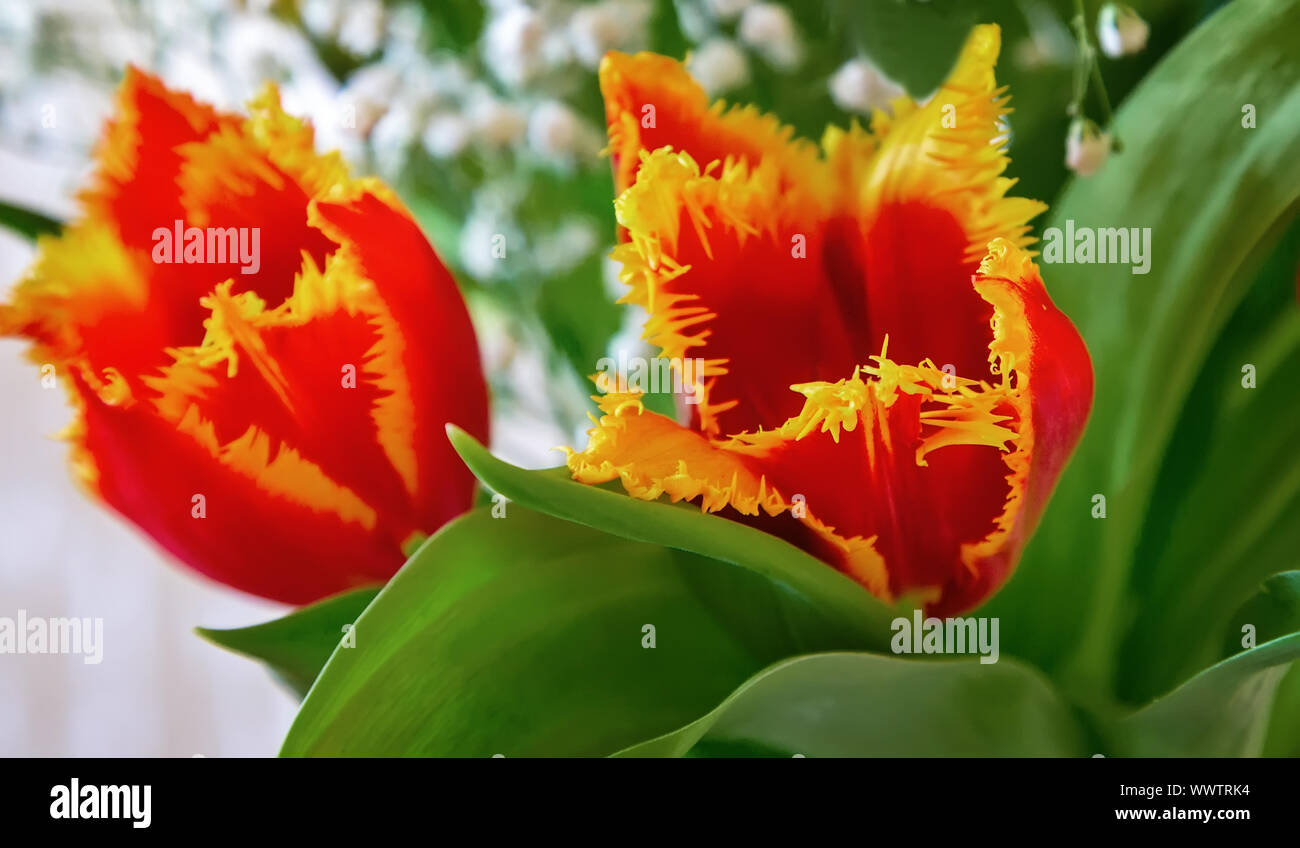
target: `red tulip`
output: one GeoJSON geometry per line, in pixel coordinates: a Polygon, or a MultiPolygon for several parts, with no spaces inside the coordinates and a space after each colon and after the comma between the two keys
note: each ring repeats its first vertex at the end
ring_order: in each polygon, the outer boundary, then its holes
{"type": "Polygon", "coordinates": [[[780,535],[854,577],[879,597],[917,596],[938,616],[973,608],[1007,580],[1084,426],[1092,398],[1092,363],[1074,326],[1052,303],[1028,251],[1027,221],[1045,207],[1007,195],[1003,91],[993,81],[1000,31],[985,25],[975,29],[950,77],[924,106],[904,98],[873,117],[871,131],[828,129],[820,148],[752,108],[714,107],[677,61],[650,54],[607,56],[601,69],[617,188],[616,215],[627,240],[614,251],[630,301],[650,312],[644,335],[673,363],[698,401],[688,426],[645,410],[634,392],[599,396],[602,412],[585,450],[568,455],[573,476],[587,484],[619,479],[633,497],[688,500],[780,535]]]}
{"type": "Polygon", "coordinates": [[[301,604],[356,585],[384,581],[403,563],[403,548],[471,506],[473,480],[445,439],[444,424],[452,421],[483,440],[488,430],[486,391],[473,330],[455,283],[404,206],[377,181],[351,178],[338,154],[316,154],[312,128],[282,112],[274,86],[250,104],[249,117],[220,113],[132,69],[120,89],[117,112],[100,145],[96,183],[83,197],[84,214],[59,237],[42,240],[35,266],[0,312],[0,332],[34,340],[33,359],[53,365],[68,385],[79,415],[70,432],[75,470],[90,490],[183,562],[218,581],[275,600],[301,604]]]}

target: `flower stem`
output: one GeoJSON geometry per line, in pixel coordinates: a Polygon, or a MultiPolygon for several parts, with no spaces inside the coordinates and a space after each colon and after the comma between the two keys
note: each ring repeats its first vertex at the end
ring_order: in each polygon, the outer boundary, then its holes
{"type": "MultiPolygon", "coordinates": [[[[1083,0],[1074,0],[1075,14],[1072,22],[1079,48],[1080,56],[1075,68],[1074,89],[1074,98],[1068,109],[1070,116],[1080,116],[1083,111],[1083,101],[1087,94],[1089,75],[1097,91],[1105,125],[1110,129],[1114,118],[1108,94],[1102,77],[1096,49],[1092,42],[1087,25],[1087,20],[1083,0]]],[[[1112,135],[1111,147],[1114,152],[1118,152],[1122,149],[1118,135],[1112,135]]]]}

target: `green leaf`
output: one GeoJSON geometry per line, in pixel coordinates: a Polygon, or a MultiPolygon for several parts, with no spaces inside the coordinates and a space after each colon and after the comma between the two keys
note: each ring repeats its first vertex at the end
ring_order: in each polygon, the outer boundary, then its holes
{"type": "Polygon", "coordinates": [[[705,716],[672,733],[623,750],[621,756],[681,756],[690,751],[728,756],[740,753],[818,757],[1086,756],[1090,751],[1083,728],[1038,672],[1011,660],[984,665],[974,661],[921,661],[855,653],[830,653],[789,659],[761,671],[705,716]]]}
{"type": "Polygon", "coordinates": [[[827,649],[854,640],[814,605],[753,572],[682,551],[628,540],[508,504],[504,519],[480,509],[441,528],[394,577],[357,621],[355,647],[337,650],[306,698],[283,746],[283,755],[364,754],[414,754],[448,756],[534,756],[605,755],[683,725],[709,710],[751,675],[782,657],[827,649]]]}
{"type": "Polygon", "coordinates": [[[1142,614],[1133,621],[1120,651],[1118,690],[1124,699],[1142,703],[1222,657],[1220,635],[1238,607],[1258,590],[1260,582],[1294,561],[1293,553],[1300,544],[1300,468],[1294,461],[1295,445],[1300,439],[1300,419],[1295,412],[1294,375],[1300,371],[1300,312],[1295,303],[1295,276],[1300,257],[1300,221],[1293,223],[1208,356],[1170,440],[1141,533],[1129,590],[1142,614]],[[1244,388],[1242,368],[1248,363],[1256,372],[1256,388],[1244,388]]]}
{"type": "Polygon", "coordinates": [[[1291,669],[1278,685],[1262,756],[1295,758],[1300,757],[1300,663],[1292,663],[1291,669]]]}
{"type": "Polygon", "coordinates": [[[870,0],[870,2],[849,2],[841,4],[848,9],[854,23],[854,32],[862,49],[885,74],[900,84],[914,97],[923,97],[935,91],[949,72],[972,26],[977,22],[974,11],[966,0],[938,0],[924,4],[903,0],[870,0]]]}
{"type": "Polygon", "coordinates": [[[583,386],[589,386],[588,378],[597,371],[598,361],[605,355],[610,338],[618,331],[623,308],[615,305],[605,291],[602,279],[602,258],[594,253],[572,270],[549,277],[541,283],[537,304],[538,316],[552,342],[564,356],[583,386]]]}
{"type": "Polygon", "coordinates": [[[30,240],[34,240],[41,235],[57,235],[62,229],[62,222],[38,212],[0,201],[0,227],[6,228],[24,236],[30,240]]]}
{"type": "MultiPolygon", "coordinates": [[[[1268,248],[1300,204],[1300,87],[1300,60],[1291,37],[1300,25],[1300,4],[1278,0],[1226,6],[1174,48],[1122,105],[1115,127],[1126,146],[1095,177],[1073,181],[1053,211],[1052,226],[1073,219],[1078,227],[1152,227],[1150,274],[1133,275],[1128,265],[1048,264],[1041,270],[1055,301],[1078,325],[1092,353],[1098,390],[1089,427],[1013,580],[985,609],[1003,619],[1003,651],[1030,659],[1059,676],[1071,696],[1106,699],[1113,690],[1125,630],[1148,611],[1133,590],[1133,571],[1149,565],[1134,556],[1153,501],[1157,476],[1193,388],[1228,321],[1246,297],[1268,248]],[[1259,117],[1256,129],[1242,128],[1242,104],[1253,104],[1259,117]],[[1107,518],[1090,518],[1093,494],[1107,497],[1107,518]]],[[[1233,527],[1223,513],[1251,508],[1247,491],[1215,491],[1216,525],[1233,527]]]]}
{"type": "Polygon", "coordinates": [[[449,426],[449,439],[467,465],[487,486],[526,507],[629,539],[673,547],[702,555],[754,571],[819,608],[862,641],[858,646],[887,650],[891,622],[897,615],[910,615],[910,607],[890,608],[844,574],[775,536],[716,515],[706,514],[693,505],[640,501],[621,492],[574,482],[564,468],[541,471],[526,471],[499,460],[466,432],[449,426]]]}
{"type": "Polygon", "coordinates": [[[1225,636],[1223,656],[1228,657],[1234,655],[1242,650],[1243,629],[1249,624],[1256,643],[1263,643],[1300,631],[1300,571],[1289,571],[1277,574],[1266,580],[1258,592],[1236,612],[1225,636]]]}
{"type": "Polygon", "coordinates": [[[1149,757],[1228,757],[1255,756],[1261,753],[1278,684],[1294,660],[1300,656],[1300,633],[1295,633],[1248,650],[1207,669],[1174,691],[1119,722],[1112,737],[1119,755],[1149,757]]]}
{"type": "MultiPolygon", "coordinates": [[[[1254,626],[1253,634],[1257,642],[1264,642],[1300,631],[1300,571],[1290,571],[1275,575],[1267,580],[1258,592],[1236,613],[1224,639],[1224,655],[1230,656],[1241,650],[1244,625],[1254,626]]],[[[1300,663],[1295,663],[1278,686],[1268,726],[1268,733],[1263,752],[1265,756],[1300,757],[1300,663]]]]}
{"type": "Polygon", "coordinates": [[[346,627],[352,625],[378,592],[378,587],[364,587],[342,593],[296,610],[282,618],[258,625],[235,629],[194,628],[197,634],[211,643],[265,663],[274,674],[301,697],[305,695],[344,636],[346,627]]]}

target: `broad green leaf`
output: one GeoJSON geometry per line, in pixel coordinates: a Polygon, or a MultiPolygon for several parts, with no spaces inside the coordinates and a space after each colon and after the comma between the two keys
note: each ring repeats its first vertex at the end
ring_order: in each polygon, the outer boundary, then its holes
{"type": "Polygon", "coordinates": [[[1084,729],[1038,672],[1011,660],[984,665],[976,661],[921,661],[854,653],[831,653],[793,658],[767,668],[749,680],[710,713],[672,733],[623,750],[621,756],[681,756],[691,751],[728,756],[739,753],[818,757],[980,756],[985,757],[1084,756],[1091,752],[1084,729]]]}
{"type": "Polygon", "coordinates": [[[815,605],[754,572],[686,552],[628,540],[511,504],[502,519],[483,509],[454,520],[429,539],[380,593],[355,624],[355,646],[337,650],[306,698],[283,746],[283,755],[362,754],[414,754],[448,756],[526,756],[605,755],[679,727],[711,709],[745,679],[778,659],[856,641],[815,605]]]}
{"type": "Polygon", "coordinates": [[[1119,722],[1113,731],[1112,740],[1116,754],[1131,756],[1237,757],[1258,755],[1262,751],[1277,687],[1295,659],[1300,658],[1300,633],[1295,633],[1241,653],[1207,669],[1172,692],[1119,722]]]}
{"type": "Polygon", "coordinates": [[[898,614],[910,614],[910,608],[892,609],[848,577],[779,538],[725,518],[703,513],[695,505],[640,501],[621,492],[574,482],[564,468],[529,472],[499,460],[465,432],[449,426],[449,437],[463,460],[486,485],[523,506],[626,538],[677,548],[739,566],[759,574],[812,603],[861,639],[865,647],[887,649],[891,622],[898,614]]]}
{"type": "MultiPolygon", "coordinates": [[[[1300,25],[1300,5],[1282,0],[1264,0],[1225,6],[1172,50],[1123,104],[1115,125],[1126,146],[1094,177],[1073,182],[1053,209],[1052,226],[1074,220],[1077,227],[1152,227],[1150,274],[1136,275],[1124,264],[1044,264],[1042,273],[1056,302],[1078,325],[1092,353],[1098,390],[1089,427],[1013,580],[986,608],[1003,619],[1003,648],[1058,673],[1071,695],[1105,698],[1113,684],[1120,638],[1142,608],[1129,591],[1139,537],[1150,509],[1158,472],[1192,389],[1220,335],[1249,290],[1270,242],[1294,215],[1300,196],[1300,93],[1300,55],[1294,50],[1293,35],[1300,25]],[[1093,495],[1107,497],[1107,518],[1091,518],[1093,495]],[[1256,129],[1242,127],[1243,105],[1252,104],[1258,116],[1256,129]]],[[[1232,492],[1235,503],[1225,503],[1221,491],[1215,499],[1222,509],[1249,508],[1244,492],[1232,492]]]]}
{"type": "Polygon", "coordinates": [[[1295,299],[1296,268],[1300,260],[1300,222],[1293,223],[1211,351],[1192,390],[1165,455],[1139,539],[1129,590],[1142,614],[1134,619],[1119,654],[1119,694],[1128,702],[1143,703],[1221,657],[1221,634],[1235,610],[1272,574],[1295,562],[1294,552],[1300,545],[1300,466],[1293,460],[1300,437],[1300,416],[1296,416],[1295,374],[1300,373],[1300,312],[1295,299]],[[1255,388],[1244,387],[1246,364],[1254,371],[1255,388]]]}
{"type": "Polygon", "coordinates": [[[35,240],[39,235],[57,234],[61,231],[63,224],[57,220],[41,213],[8,203],[0,201],[0,227],[11,230],[31,240],[35,240]]]}
{"type": "MultiPolygon", "coordinates": [[[[1224,656],[1230,656],[1241,651],[1245,625],[1252,625],[1255,642],[1260,643],[1300,631],[1300,571],[1288,571],[1274,576],[1265,581],[1259,592],[1238,610],[1225,636],[1224,656]]],[[[1300,663],[1295,663],[1279,685],[1275,697],[1263,754],[1267,756],[1300,757],[1300,663]]]]}
{"type": "Polygon", "coordinates": [[[301,697],[307,693],[323,667],[350,627],[378,592],[378,587],[364,587],[336,595],[296,610],[282,618],[254,626],[234,629],[195,628],[195,632],[209,642],[265,663],[271,672],[301,697]]]}
{"type": "Polygon", "coordinates": [[[1279,684],[1275,696],[1274,704],[1262,755],[1270,757],[1300,758],[1300,663],[1292,663],[1291,668],[1279,684]]]}
{"type": "Polygon", "coordinates": [[[1248,624],[1256,645],[1300,631],[1300,571],[1289,571],[1277,574],[1266,580],[1257,593],[1236,612],[1225,635],[1223,656],[1228,657],[1239,653],[1243,648],[1242,641],[1248,624]]]}

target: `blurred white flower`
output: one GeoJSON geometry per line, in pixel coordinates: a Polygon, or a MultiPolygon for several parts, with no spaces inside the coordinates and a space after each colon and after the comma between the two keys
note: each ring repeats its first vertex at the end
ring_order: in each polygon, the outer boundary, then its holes
{"type": "Polygon", "coordinates": [[[349,128],[357,135],[367,136],[381,117],[388,111],[401,83],[400,73],[391,65],[376,63],[358,69],[350,76],[340,94],[341,112],[350,109],[354,126],[349,128]]]}
{"type": "Polygon", "coordinates": [[[482,92],[477,92],[466,106],[466,115],[473,129],[476,140],[490,148],[501,148],[514,144],[522,139],[527,128],[527,120],[521,111],[513,105],[482,92]]]}
{"type": "Polygon", "coordinates": [[[539,240],[532,252],[532,257],[538,271],[545,275],[556,275],[568,272],[585,260],[596,248],[598,239],[596,231],[590,222],[583,219],[571,219],[566,221],[559,227],[539,240]]]}
{"type": "Polygon", "coordinates": [[[406,162],[408,152],[422,128],[423,116],[419,114],[407,103],[398,101],[384,113],[374,126],[369,136],[370,148],[374,155],[377,169],[381,175],[391,178],[399,174],[406,162]]]}
{"type": "Polygon", "coordinates": [[[200,31],[186,37],[172,40],[168,43],[159,60],[157,67],[159,73],[169,86],[186,91],[197,99],[214,105],[220,108],[236,108],[243,105],[230,96],[227,82],[218,71],[205,35],[200,35],[200,31]]]}
{"type": "Polygon", "coordinates": [[[499,80],[511,86],[518,86],[529,82],[543,67],[543,47],[546,34],[545,23],[541,14],[527,5],[509,4],[498,7],[484,33],[482,48],[485,62],[499,80]]]}
{"type": "Polygon", "coordinates": [[[1109,58],[1116,58],[1139,52],[1145,47],[1149,34],[1149,26],[1130,6],[1107,2],[1100,11],[1098,18],[1098,40],[1103,51],[1109,58]]]}
{"type": "Polygon", "coordinates": [[[595,155],[602,145],[602,135],[590,126],[568,106],[558,101],[545,101],[534,107],[529,115],[527,134],[530,147],[542,156],[565,163],[571,162],[576,158],[595,155]]]}
{"type": "Polygon", "coordinates": [[[708,40],[691,53],[687,65],[690,75],[712,96],[746,85],[750,78],[749,63],[744,51],[729,39],[717,37],[708,40]]]}
{"type": "Polygon", "coordinates": [[[349,0],[346,13],[339,28],[336,40],[340,47],[355,56],[368,56],[377,51],[382,43],[385,31],[386,17],[385,9],[381,0],[349,0]]]}
{"type": "Polygon", "coordinates": [[[338,84],[321,62],[311,44],[301,32],[268,16],[257,14],[238,14],[230,17],[222,34],[220,53],[226,67],[237,80],[236,101],[243,102],[258,92],[266,80],[275,80],[280,86],[284,108],[291,114],[305,115],[317,123],[337,123],[335,100],[338,84]]]}
{"type": "Polygon", "coordinates": [[[1111,136],[1103,131],[1091,120],[1077,117],[1071,124],[1067,138],[1065,165],[1080,176],[1090,176],[1100,169],[1107,159],[1111,149],[1111,136]]]}
{"type": "Polygon", "coordinates": [[[715,18],[721,21],[729,21],[738,17],[754,0],[708,0],[707,5],[709,10],[715,18]]]}
{"type": "Polygon", "coordinates": [[[498,223],[497,215],[479,208],[476,202],[475,207],[461,229],[459,248],[461,263],[470,274],[481,280],[489,280],[504,273],[505,260],[509,257],[508,248],[509,242],[498,223]],[[504,258],[497,253],[497,245],[503,243],[508,249],[504,258]]]}
{"type": "Polygon", "coordinates": [[[614,49],[629,49],[638,45],[642,39],[651,11],[649,3],[644,0],[604,0],[598,3],[578,8],[570,18],[567,30],[574,57],[584,66],[593,69],[597,68],[605,53],[614,49]]]}
{"type": "Polygon", "coordinates": [[[319,38],[333,40],[337,35],[345,14],[345,0],[302,0],[299,7],[303,25],[311,34],[319,38]]]}
{"type": "Polygon", "coordinates": [[[473,129],[469,122],[457,113],[444,112],[433,115],[426,126],[422,136],[422,143],[426,151],[433,157],[442,159],[453,158],[461,153],[468,145],[472,137],[473,129]]]}
{"type": "Polygon", "coordinates": [[[791,15],[784,6],[765,2],[748,6],[743,12],[738,28],[738,33],[741,40],[756,50],[772,65],[787,70],[794,68],[802,61],[802,47],[791,15]]]}
{"type": "Polygon", "coordinates": [[[829,87],[832,99],[841,109],[862,114],[870,114],[873,109],[887,109],[892,101],[905,93],[901,87],[883,75],[875,65],[864,58],[854,58],[842,65],[830,78],[829,87]]]}

